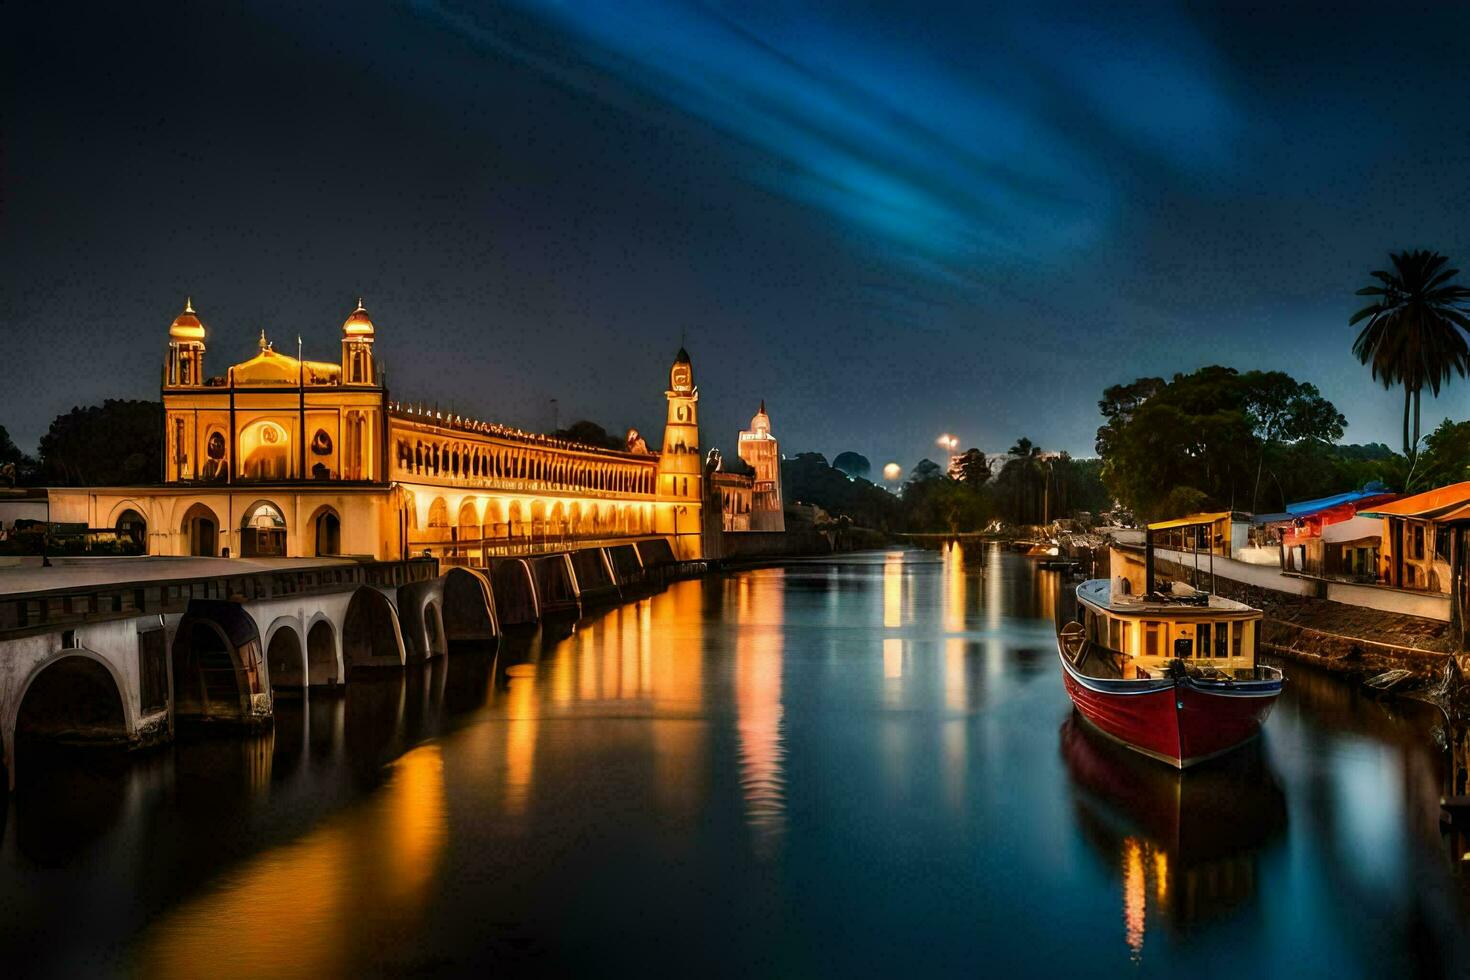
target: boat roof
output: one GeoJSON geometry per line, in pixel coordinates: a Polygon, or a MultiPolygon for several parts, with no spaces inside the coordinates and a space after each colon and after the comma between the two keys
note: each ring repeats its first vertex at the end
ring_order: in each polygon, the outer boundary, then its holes
{"type": "Polygon", "coordinates": [[[1170,617],[1197,617],[1212,614],[1237,615],[1251,613],[1259,615],[1260,611],[1248,605],[1214,594],[1209,594],[1206,604],[1198,605],[1188,602],[1135,595],[1113,595],[1110,581],[1105,578],[1085,581],[1076,587],[1078,598],[1108,611],[1124,615],[1147,615],[1152,614],[1170,617]]]}

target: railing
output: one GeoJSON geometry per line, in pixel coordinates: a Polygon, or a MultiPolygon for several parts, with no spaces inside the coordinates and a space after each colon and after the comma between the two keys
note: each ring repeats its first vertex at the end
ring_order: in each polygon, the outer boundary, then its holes
{"type": "Polygon", "coordinates": [[[175,579],[114,583],[12,594],[0,597],[0,637],[8,639],[92,623],[145,615],[183,613],[191,599],[205,599],[245,601],[344,592],[364,585],[392,588],[408,583],[433,579],[438,573],[436,560],[419,558],[405,561],[362,561],[319,566],[230,573],[175,579]]]}
{"type": "MultiPolygon", "coordinates": [[[[450,542],[450,547],[441,553],[429,548],[436,558],[445,565],[460,567],[483,567],[484,561],[491,558],[516,557],[561,553],[594,548],[611,547],[661,539],[663,535],[647,534],[628,536],[608,536],[603,534],[539,537],[524,537],[493,539],[461,539],[450,542]]],[[[409,543],[412,550],[431,542],[414,540],[409,543]]]]}

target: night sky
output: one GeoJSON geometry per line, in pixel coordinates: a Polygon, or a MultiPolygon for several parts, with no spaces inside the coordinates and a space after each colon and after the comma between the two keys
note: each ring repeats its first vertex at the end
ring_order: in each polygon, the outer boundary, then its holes
{"type": "MultiPolygon", "coordinates": [[[[0,422],[29,450],[58,412],[107,397],[156,398],[168,324],[190,294],[208,327],[211,374],[251,354],[261,328],[290,354],[301,334],[309,358],[337,359],[341,324],[361,293],[374,318],[392,395],[537,429],[581,417],[660,436],[667,368],[684,335],[703,394],[704,443],[727,447],[764,397],[785,452],[853,450],[910,467],[946,429],[991,452],[1025,434],[1045,446],[1089,455],[1104,385],[1216,363],[1281,369],[1317,384],[1349,417],[1348,440],[1397,443],[1402,396],[1379,389],[1351,356],[1353,293],[1392,248],[1430,246],[1470,264],[1470,7],[1231,5],[1212,14],[1152,6],[1105,14],[1098,5],[854,3],[525,2],[496,6],[431,1],[393,5],[9,5],[4,15],[0,179],[0,422]]],[[[1425,424],[1470,414],[1470,381],[1425,404],[1425,424]]]]}

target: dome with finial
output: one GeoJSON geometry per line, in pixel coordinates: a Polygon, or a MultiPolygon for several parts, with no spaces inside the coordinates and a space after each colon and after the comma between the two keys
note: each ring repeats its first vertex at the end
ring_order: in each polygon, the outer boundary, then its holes
{"type": "Polygon", "coordinates": [[[363,304],[363,300],[360,297],[356,309],[352,312],[343,324],[343,333],[345,337],[372,338],[374,334],[374,326],[363,304]]]}
{"type": "Polygon", "coordinates": [[[172,322],[169,332],[170,340],[179,341],[203,342],[205,338],[205,329],[192,307],[192,301],[189,297],[182,313],[172,322]]]}
{"type": "Polygon", "coordinates": [[[750,426],[751,431],[762,434],[768,434],[770,430],[770,420],[767,414],[763,398],[761,399],[758,411],[752,418],[750,426]]]}

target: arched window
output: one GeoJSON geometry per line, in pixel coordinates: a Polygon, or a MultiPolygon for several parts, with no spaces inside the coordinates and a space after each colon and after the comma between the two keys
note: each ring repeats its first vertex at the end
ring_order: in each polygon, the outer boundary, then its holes
{"type": "Polygon", "coordinates": [[[269,501],[261,501],[249,508],[244,515],[241,528],[241,556],[246,557],[285,557],[287,552],[286,543],[287,524],[281,510],[269,501]]]}
{"type": "Polygon", "coordinates": [[[127,509],[119,516],[115,526],[118,543],[123,552],[127,554],[146,554],[148,549],[147,544],[147,522],[136,510],[127,509]]]}
{"type": "Polygon", "coordinates": [[[289,479],[291,475],[291,456],[290,435],[282,425],[266,419],[249,424],[240,430],[241,475],[244,479],[268,481],[289,479]]]}
{"type": "Polygon", "coordinates": [[[318,512],[314,522],[315,550],[317,556],[333,556],[341,553],[341,528],[340,519],[336,512],[330,508],[324,508],[318,512]]]}
{"type": "Polygon", "coordinates": [[[188,543],[188,554],[195,556],[212,557],[219,555],[218,533],[219,529],[218,519],[212,510],[203,504],[197,503],[187,509],[183,517],[180,530],[188,543]]]}

